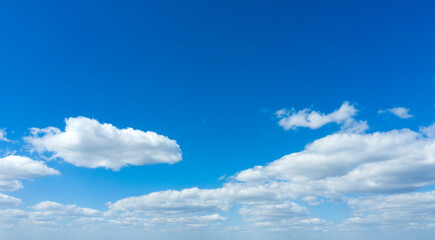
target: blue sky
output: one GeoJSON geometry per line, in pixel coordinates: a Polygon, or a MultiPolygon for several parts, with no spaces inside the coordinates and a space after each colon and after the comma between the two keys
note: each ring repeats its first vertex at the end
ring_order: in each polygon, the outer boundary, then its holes
{"type": "Polygon", "coordinates": [[[350,1],[76,1],[67,3],[56,1],[0,1],[0,167],[0,238],[5,239],[56,239],[59,232],[68,232],[68,240],[91,236],[95,239],[138,239],[146,235],[150,239],[260,239],[306,239],[430,239],[435,230],[435,174],[435,124],[435,19],[433,15],[435,4],[431,1],[350,1]],[[393,229],[404,229],[398,235],[393,229]]]}

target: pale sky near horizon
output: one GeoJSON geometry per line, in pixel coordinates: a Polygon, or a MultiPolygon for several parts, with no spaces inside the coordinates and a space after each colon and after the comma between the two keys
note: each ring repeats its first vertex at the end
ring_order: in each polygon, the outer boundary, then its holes
{"type": "Polygon", "coordinates": [[[210,240],[329,239],[432,239],[435,232],[435,3],[431,1],[257,1],[32,1],[0,1],[0,240],[92,239],[210,240]]]}

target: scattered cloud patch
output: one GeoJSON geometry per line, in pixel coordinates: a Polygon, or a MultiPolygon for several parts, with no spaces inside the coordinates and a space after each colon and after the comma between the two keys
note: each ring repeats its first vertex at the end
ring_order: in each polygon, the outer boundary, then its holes
{"type": "Polygon", "coordinates": [[[248,183],[278,181],[286,187],[288,191],[300,196],[330,196],[348,194],[384,193],[411,191],[424,186],[435,184],[435,138],[426,137],[421,133],[412,131],[408,129],[379,132],[369,134],[358,134],[336,133],[317,140],[306,146],[304,151],[287,155],[265,166],[258,166],[242,171],[235,176],[236,180],[248,183]]]}
{"type": "Polygon", "coordinates": [[[312,129],[317,129],[329,123],[335,123],[342,126],[342,130],[348,130],[351,132],[362,132],[368,129],[367,123],[363,121],[356,121],[353,117],[357,114],[358,110],[352,105],[346,101],[341,106],[338,110],[328,114],[321,113],[307,108],[299,111],[283,109],[279,110],[274,114],[280,119],[278,123],[281,126],[286,130],[295,129],[299,127],[306,127],[312,129]]]}
{"type": "Polygon", "coordinates": [[[21,200],[17,198],[3,194],[0,193],[0,207],[4,207],[15,206],[21,204],[21,200]]]}
{"type": "Polygon", "coordinates": [[[27,211],[16,209],[10,209],[0,210],[0,223],[8,225],[26,224],[47,225],[52,226],[61,225],[65,225],[74,221],[79,220],[84,221],[85,218],[90,220],[97,217],[103,216],[103,213],[97,210],[86,208],[81,208],[74,204],[68,205],[62,204],[55,202],[48,201],[44,201],[37,204],[31,207],[31,210],[27,211]]]}
{"type": "Polygon", "coordinates": [[[101,124],[96,120],[83,117],[69,118],[65,120],[66,125],[64,131],[54,127],[50,127],[42,129],[36,128],[31,128],[32,136],[26,138],[26,141],[30,143],[37,152],[41,153],[48,152],[53,153],[53,158],[60,158],[67,162],[76,166],[91,168],[103,167],[117,171],[126,166],[131,165],[137,166],[150,164],[167,163],[171,164],[182,160],[180,146],[175,141],[151,131],[144,132],[140,130],[136,130],[131,128],[119,129],[112,125],[105,123],[101,124]]]}
{"type": "MultiPolygon", "coordinates": [[[[342,127],[341,131],[316,140],[308,145],[301,151],[289,154],[267,164],[243,170],[228,178],[222,187],[209,189],[190,188],[154,192],[140,196],[129,197],[107,204],[108,210],[104,212],[92,209],[46,201],[35,205],[29,210],[8,209],[0,210],[0,223],[9,224],[21,223],[43,225],[82,224],[100,224],[165,230],[181,228],[204,229],[218,226],[227,219],[225,212],[238,212],[246,222],[236,229],[260,229],[268,231],[287,231],[293,229],[328,230],[332,226],[330,222],[311,215],[307,207],[339,201],[351,207],[353,216],[336,226],[344,229],[353,227],[412,228],[416,229],[430,227],[435,221],[435,191],[413,192],[421,188],[435,185],[435,124],[416,131],[405,129],[371,133],[363,133],[367,126],[363,121],[358,122],[352,118],[357,110],[346,102],[339,109],[329,114],[315,113],[321,118],[332,119],[342,127]]],[[[40,153],[49,152],[77,166],[102,167],[119,170],[122,166],[148,164],[147,160],[141,159],[132,164],[131,157],[140,152],[138,145],[150,148],[148,132],[130,129],[119,129],[109,124],[101,124],[95,120],[84,118],[67,118],[64,132],[56,128],[33,129],[33,136],[26,139],[40,153]],[[125,152],[118,153],[118,143],[124,148],[125,152]],[[111,156],[110,146],[117,158],[111,156]]],[[[18,189],[22,187],[20,179],[31,179],[48,175],[59,175],[58,171],[47,167],[44,162],[35,161],[29,158],[12,155],[0,159],[0,188],[18,189]]],[[[154,147],[161,148],[162,142],[169,144],[171,151],[181,153],[177,144],[168,138],[153,133],[156,138],[154,147]]],[[[20,199],[0,194],[0,206],[13,206],[21,203],[20,199]]],[[[323,126],[314,124],[316,117],[309,117],[306,127],[323,126]]],[[[281,117],[290,115],[283,111],[276,114],[281,117]]],[[[153,149],[146,153],[163,151],[153,149]]],[[[306,111],[307,116],[314,112],[306,111]]],[[[225,175],[218,179],[225,179],[225,175]]]]}
{"type": "MultiPolygon", "coordinates": [[[[150,216],[142,212],[114,212],[110,210],[105,212],[93,209],[80,207],[74,204],[63,204],[56,202],[48,201],[44,201],[32,206],[29,210],[11,209],[0,210],[0,226],[33,225],[56,227],[67,226],[87,226],[90,224],[93,226],[130,226],[159,228],[170,227],[203,227],[212,226],[228,219],[218,214],[192,215],[150,216]]],[[[0,204],[2,201],[2,197],[0,194],[0,204]]],[[[14,203],[5,196],[5,198],[14,203]]]]}
{"type": "Polygon", "coordinates": [[[435,222],[435,191],[430,191],[428,192],[419,192],[388,195],[373,196],[348,199],[347,204],[352,207],[355,216],[348,219],[343,223],[347,225],[366,226],[380,228],[390,228],[394,229],[403,228],[423,228],[428,227],[428,223],[435,222]]]}
{"type": "Polygon", "coordinates": [[[249,220],[254,221],[274,221],[292,218],[291,217],[308,215],[308,210],[304,207],[296,203],[292,202],[283,202],[285,203],[273,204],[264,204],[248,206],[244,206],[239,209],[239,213],[245,217],[249,220]]]}
{"type": "Polygon", "coordinates": [[[5,129],[0,129],[0,141],[9,142],[11,141],[6,137],[6,135],[7,134],[5,130],[5,129]]]}
{"type": "Polygon", "coordinates": [[[380,114],[387,113],[391,113],[398,117],[403,119],[407,119],[413,117],[413,115],[409,114],[410,109],[402,107],[395,107],[397,108],[392,108],[384,110],[379,110],[378,113],[380,114]]]}
{"type": "Polygon", "coordinates": [[[382,194],[394,194],[402,192],[412,192],[422,187],[435,185],[435,138],[424,134],[430,127],[418,132],[407,129],[367,134],[344,133],[340,132],[321,138],[306,146],[303,151],[287,155],[264,166],[259,166],[239,172],[220,188],[210,189],[191,188],[180,190],[170,190],[150,193],[142,196],[125,198],[113,203],[108,203],[109,209],[119,214],[140,212],[156,218],[174,217],[186,215],[211,214],[236,208],[246,220],[254,222],[253,226],[268,228],[270,230],[277,228],[281,229],[313,227],[326,230],[327,222],[310,216],[307,207],[295,202],[300,200],[308,205],[317,205],[335,201],[345,201],[350,196],[359,195],[386,196],[382,194]]]}
{"type": "Polygon", "coordinates": [[[419,133],[420,132],[424,135],[430,138],[434,138],[435,136],[435,123],[427,127],[422,127],[419,129],[419,133]]]}
{"type": "Polygon", "coordinates": [[[24,156],[12,155],[0,158],[0,190],[9,190],[9,191],[21,189],[23,184],[18,180],[23,179],[31,179],[38,178],[50,175],[60,175],[60,172],[54,169],[47,166],[44,162],[40,161],[36,161],[24,156]]]}

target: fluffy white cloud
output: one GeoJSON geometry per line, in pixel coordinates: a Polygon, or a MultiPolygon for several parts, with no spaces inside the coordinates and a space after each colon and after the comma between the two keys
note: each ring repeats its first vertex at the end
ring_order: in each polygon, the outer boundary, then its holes
{"type": "Polygon", "coordinates": [[[0,158],[0,190],[16,190],[22,188],[22,185],[19,179],[32,179],[41,177],[49,175],[60,175],[59,171],[49,167],[42,161],[36,161],[31,159],[27,157],[21,156],[12,155],[0,158]]]}
{"type": "Polygon", "coordinates": [[[21,204],[21,200],[17,198],[3,194],[0,193],[0,207],[11,206],[17,205],[21,204]]]}
{"type": "Polygon", "coordinates": [[[6,131],[4,129],[0,129],[0,141],[10,142],[10,141],[6,136],[6,131]]]}
{"type": "Polygon", "coordinates": [[[44,201],[32,206],[30,211],[26,211],[17,209],[10,209],[0,210],[0,223],[3,223],[4,225],[19,224],[26,224],[49,225],[60,225],[69,223],[78,220],[84,221],[84,219],[92,219],[97,218],[104,215],[103,213],[97,210],[86,208],[81,208],[74,204],[68,205],[62,204],[55,202],[48,201],[44,201]]]}
{"type": "Polygon", "coordinates": [[[119,225],[152,227],[154,228],[158,225],[159,227],[168,226],[174,227],[175,226],[200,227],[204,227],[216,224],[216,222],[225,221],[227,218],[217,214],[204,215],[200,216],[194,215],[176,216],[154,217],[150,217],[140,213],[135,212],[131,212],[126,214],[119,214],[116,218],[110,219],[106,219],[108,223],[119,225]]]}
{"type": "Polygon", "coordinates": [[[428,227],[431,223],[435,223],[435,191],[431,191],[427,192],[418,192],[389,195],[373,196],[348,199],[347,204],[351,206],[354,212],[354,216],[344,221],[344,224],[349,225],[368,226],[386,228],[421,228],[428,227]]]}
{"type": "MultiPolygon", "coordinates": [[[[309,144],[301,151],[290,154],[263,166],[258,166],[239,172],[220,188],[208,189],[193,188],[153,192],[145,195],[129,197],[108,204],[109,211],[104,212],[51,202],[42,202],[32,207],[32,211],[26,212],[7,210],[0,211],[0,215],[12,216],[39,224],[52,224],[56,222],[71,221],[78,223],[92,223],[154,227],[168,226],[193,228],[215,226],[226,219],[224,211],[237,211],[249,222],[251,227],[260,227],[270,230],[287,230],[291,228],[327,229],[329,222],[310,215],[306,205],[331,204],[329,200],[340,200],[352,207],[355,215],[344,222],[342,226],[407,226],[411,223],[419,227],[434,223],[435,192],[415,193],[405,193],[435,184],[435,124],[428,127],[422,127],[418,132],[407,129],[370,133],[339,132],[319,139],[309,144]],[[383,221],[389,224],[378,224],[383,221]],[[395,218],[402,219],[395,222],[395,218]]],[[[57,129],[36,130],[46,132],[41,136],[35,135],[31,140],[71,133],[67,127],[64,133],[57,129]]],[[[93,120],[85,119],[96,122],[98,126],[105,126],[93,120]]],[[[78,148],[84,148],[81,142],[78,148]]],[[[346,120],[341,127],[346,126],[346,120]]]]}
{"type": "Polygon", "coordinates": [[[153,214],[176,214],[183,213],[183,214],[195,212],[206,212],[224,210],[228,210],[231,203],[223,197],[219,189],[205,189],[191,188],[189,189],[184,189],[180,191],[172,190],[151,193],[143,196],[126,198],[109,205],[109,209],[120,211],[144,211],[153,214]]]}
{"type": "Polygon", "coordinates": [[[435,140],[420,133],[405,129],[404,130],[366,134],[349,134],[339,133],[327,136],[307,145],[304,151],[288,155],[265,166],[259,166],[240,172],[235,176],[237,180],[244,182],[256,182],[279,181],[288,188],[288,190],[302,196],[320,196],[351,193],[382,193],[414,190],[421,187],[430,185],[435,183],[435,140]]]}
{"type": "Polygon", "coordinates": [[[124,198],[114,203],[108,203],[110,209],[116,211],[139,211],[154,215],[182,214],[186,214],[207,212],[224,211],[230,210],[233,205],[237,203],[246,205],[259,204],[269,204],[284,200],[289,198],[289,193],[286,193],[281,184],[275,182],[261,185],[253,184],[254,185],[235,183],[226,183],[222,188],[208,189],[190,188],[179,191],[175,190],[171,190],[155,192],[141,196],[124,198]]]}
{"type": "MultiPolygon", "coordinates": [[[[215,213],[216,214],[195,215],[189,214],[167,216],[150,216],[145,213],[136,211],[124,212],[120,212],[108,211],[104,212],[93,209],[80,207],[74,204],[65,204],[49,201],[43,201],[31,207],[30,210],[10,209],[0,210],[0,226],[29,225],[67,226],[78,226],[82,225],[86,226],[90,224],[94,226],[98,225],[115,226],[119,225],[122,226],[155,227],[161,228],[170,226],[173,227],[202,227],[211,226],[219,222],[226,220],[227,218],[215,213]]],[[[11,202],[7,205],[18,204],[17,199],[15,199],[4,195],[5,202],[11,202]]],[[[0,203],[2,203],[3,196],[0,195],[0,203]]]]}
{"type": "Polygon", "coordinates": [[[248,219],[252,221],[274,221],[292,218],[292,217],[299,216],[307,215],[308,211],[305,207],[301,206],[296,203],[292,202],[283,202],[285,203],[274,204],[270,204],[250,205],[252,206],[246,205],[239,209],[239,213],[248,219]]]}
{"type": "Polygon", "coordinates": [[[76,166],[92,168],[104,167],[116,171],[125,166],[129,165],[133,165],[137,166],[149,164],[167,163],[171,164],[182,160],[181,151],[176,141],[150,131],[145,132],[131,128],[119,129],[112,125],[105,123],[101,124],[96,120],[83,117],[69,118],[65,120],[66,124],[64,132],[57,128],[51,127],[42,129],[34,128],[31,129],[33,136],[25,138],[31,144],[38,153],[48,152],[52,152],[54,157],[62,158],[63,160],[76,166]]]}
{"type": "Polygon", "coordinates": [[[41,216],[51,216],[55,217],[66,216],[85,217],[89,217],[101,215],[100,211],[88,208],[81,208],[74,204],[67,205],[58,203],[57,202],[47,201],[43,201],[33,206],[32,209],[36,210],[34,213],[41,216]]]}
{"type": "Polygon", "coordinates": [[[259,166],[240,172],[233,177],[236,181],[226,183],[221,188],[209,189],[190,188],[178,191],[174,190],[155,192],[142,196],[125,198],[113,203],[109,203],[109,209],[118,212],[141,212],[154,216],[170,216],[180,214],[187,214],[210,213],[238,208],[240,214],[262,226],[277,227],[284,229],[291,227],[300,227],[304,224],[308,224],[308,219],[319,219],[317,223],[309,223],[318,226],[325,225],[326,222],[317,218],[308,218],[308,211],[305,206],[298,205],[295,201],[302,200],[310,205],[322,204],[326,200],[346,199],[348,194],[388,194],[398,192],[414,191],[419,188],[435,184],[435,138],[431,137],[423,131],[429,127],[417,132],[407,129],[367,134],[339,133],[333,134],[317,140],[307,145],[303,151],[291,154],[264,166],[259,166]]]}
{"type": "Polygon", "coordinates": [[[352,118],[356,115],[357,111],[354,106],[349,104],[349,102],[344,102],[341,107],[337,110],[333,112],[328,114],[324,114],[307,108],[297,112],[293,110],[289,111],[285,109],[282,109],[276,112],[276,116],[280,119],[278,124],[287,130],[291,129],[295,129],[299,127],[307,127],[313,129],[318,129],[326,124],[334,122],[335,123],[341,125],[343,130],[353,132],[362,132],[368,129],[367,123],[363,121],[356,121],[352,118]]]}
{"type": "Polygon", "coordinates": [[[421,127],[419,131],[424,135],[428,137],[433,138],[435,137],[435,123],[427,127],[421,127]]]}
{"type": "Polygon", "coordinates": [[[409,114],[409,110],[408,108],[400,107],[395,107],[397,108],[392,108],[384,110],[379,110],[378,113],[391,113],[400,118],[407,119],[413,117],[413,115],[409,114]]]}

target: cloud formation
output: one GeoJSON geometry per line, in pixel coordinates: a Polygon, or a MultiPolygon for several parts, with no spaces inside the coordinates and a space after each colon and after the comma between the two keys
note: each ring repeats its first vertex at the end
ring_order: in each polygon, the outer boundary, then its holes
{"type": "Polygon", "coordinates": [[[234,176],[238,180],[244,182],[256,182],[279,181],[287,185],[288,190],[298,195],[329,196],[339,194],[385,193],[409,191],[435,183],[435,140],[431,137],[425,137],[424,134],[407,129],[384,132],[378,132],[370,134],[356,134],[336,133],[317,140],[306,146],[304,151],[287,155],[265,166],[258,166],[243,171],[234,176]]]}
{"type": "Polygon", "coordinates": [[[392,108],[384,110],[379,110],[378,112],[379,114],[386,113],[391,113],[398,117],[403,119],[407,119],[413,117],[413,115],[409,114],[410,109],[402,107],[395,107],[397,108],[392,108]]]}
{"type": "Polygon", "coordinates": [[[85,219],[91,220],[102,216],[104,214],[97,210],[86,208],[79,207],[74,204],[66,205],[55,202],[49,201],[43,201],[31,207],[31,210],[27,211],[18,209],[8,209],[0,210],[0,223],[7,225],[25,224],[48,225],[60,225],[81,219],[82,221],[85,219]]]}
{"type": "MultiPolygon", "coordinates": [[[[227,218],[218,214],[192,215],[150,216],[142,212],[115,212],[110,210],[105,212],[89,208],[80,207],[74,204],[63,204],[51,201],[43,201],[29,208],[29,210],[13,209],[6,209],[0,210],[0,227],[7,227],[20,225],[25,226],[35,225],[55,227],[76,226],[104,226],[108,227],[125,226],[136,226],[141,228],[148,227],[157,228],[162,228],[166,226],[187,228],[195,228],[211,226],[218,222],[225,221],[227,218]]],[[[13,204],[20,203],[19,199],[15,199],[11,197],[0,195],[0,203],[7,202],[8,206],[13,204]]]]}
{"type": "Polygon", "coordinates": [[[403,228],[421,228],[430,227],[430,224],[435,223],[435,191],[430,191],[426,192],[419,192],[388,195],[373,196],[357,198],[352,198],[347,200],[347,204],[352,207],[355,216],[345,220],[343,224],[357,226],[367,226],[379,228],[390,228],[394,229],[403,228]]]}
{"type": "Polygon", "coordinates": [[[0,190],[6,190],[10,191],[17,190],[22,188],[22,183],[18,180],[23,179],[31,179],[38,178],[50,175],[60,175],[60,172],[54,169],[47,166],[44,162],[40,161],[36,161],[24,156],[11,155],[1,158],[0,159],[0,190]]]}
{"type": "MultiPolygon", "coordinates": [[[[311,205],[325,204],[330,201],[342,201],[350,196],[363,194],[373,196],[381,194],[394,194],[402,192],[411,192],[423,187],[435,185],[435,138],[426,134],[433,125],[418,132],[406,129],[366,134],[344,133],[336,133],[317,140],[307,145],[303,151],[287,155],[264,166],[257,166],[237,173],[230,182],[225,183],[221,188],[207,189],[192,188],[180,190],[170,190],[150,193],[142,196],[130,197],[108,204],[110,210],[117,212],[141,212],[156,216],[170,216],[182,214],[212,214],[237,208],[240,214],[257,226],[273,228],[299,227],[305,224],[318,227],[325,226],[327,222],[321,219],[311,217],[306,207],[299,204],[299,200],[311,205]]],[[[357,202],[348,202],[352,206],[357,206],[357,202]]],[[[386,200],[381,198],[373,202],[386,200]]]]}
{"type": "Polygon", "coordinates": [[[4,129],[0,129],[0,141],[10,142],[10,141],[6,136],[6,131],[4,129]]]}
{"type": "MultiPolygon", "coordinates": [[[[250,168],[237,173],[220,187],[208,189],[192,188],[154,192],[139,196],[134,196],[107,203],[108,210],[104,212],[92,209],[46,201],[35,205],[28,211],[13,209],[5,209],[0,211],[6,217],[0,218],[0,222],[7,222],[6,218],[15,219],[18,223],[52,225],[63,223],[91,225],[100,224],[122,226],[135,226],[153,229],[176,228],[205,228],[218,226],[229,218],[226,213],[230,212],[239,213],[247,223],[240,228],[247,229],[252,228],[273,231],[285,231],[293,228],[319,230],[370,226],[388,228],[402,227],[419,228],[429,227],[435,220],[435,216],[432,212],[435,205],[435,191],[416,193],[414,191],[435,185],[435,124],[416,131],[405,129],[370,133],[338,132],[316,140],[308,145],[301,151],[289,154],[267,164],[250,168]],[[350,206],[354,215],[343,222],[334,226],[328,221],[309,214],[309,206],[332,203],[339,202],[350,206]]],[[[103,130],[94,130],[105,125],[86,118],[97,126],[88,125],[87,134],[82,133],[83,129],[72,128],[67,119],[67,127],[63,133],[58,129],[38,129],[30,140],[41,139],[47,136],[61,136],[56,140],[70,143],[53,144],[67,149],[84,148],[83,143],[75,140],[99,134],[95,139],[99,139],[106,134],[103,130]]],[[[42,164],[42,168],[37,171],[19,171],[11,167],[0,167],[0,180],[8,181],[56,174],[56,170],[48,168],[44,163],[26,159],[28,163],[42,164]]],[[[20,203],[19,199],[5,195],[0,195],[0,206],[12,206],[20,203]]],[[[108,124],[113,131],[123,131],[108,124]]],[[[8,158],[6,162],[19,163],[8,158]]]]}
{"type": "Polygon", "coordinates": [[[103,167],[117,171],[123,167],[129,165],[137,166],[150,164],[167,163],[171,164],[182,160],[180,146],[175,141],[151,131],[144,132],[140,130],[136,130],[131,128],[119,129],[112,125],[105,123],[101,124],[96,120],[83,117],[69,118],[65,120],[66,125],[64,131],[53,127],[48,127],[43,129],[31,128],[32,136],[26,138],[26,141],[30,143],[36,151],[40,153],[49,152],[53,153],[53,158],[60,158],[67,162],[76,166],[91,168],[103,167]]]}
{"type": "Polygon", "coordinates": [[[293,129],[300,127],[306,127],[312,129],[317,129],[329,123],[335,123],[341,126],[342,130],[349,132],[363,132],[368,129],[368,124],[364,121],[356,121],[353,117],[357,114],[358,110],[354,106],[345,101],[338,110],[328,114],[324,114],[307,108],[299,111],[283,109],[280,110],[275,113],[278,118],[280,119],[278,123],[281,126],[286,130],[293,129]]]}
{"type": "Polygon", "coordinates": [[[0,207],[13,206],[21,204],[21,200],[17,198],[3,194],[0,193],[0,207]]]}
{"type": "Polygon", "coordinates": [[[308,211],[306,207],[300,206],[299,204],[292,202],[283,202],[285,203],[273,204],[263,204],[248,206],[244,206],[239,209],[239,213],[249,220],[254,221],[274,221],[288,219],[297,216],[301,216],[308,215],[308,211]]]}

